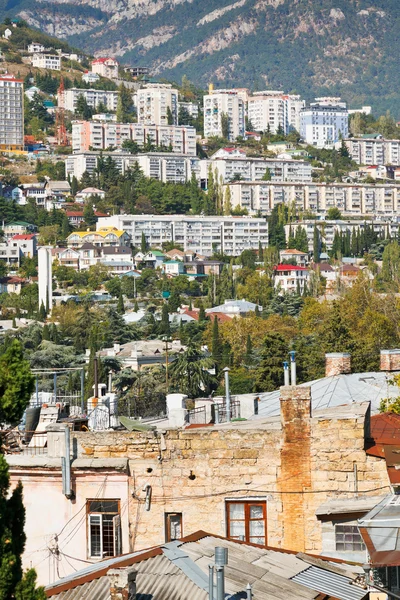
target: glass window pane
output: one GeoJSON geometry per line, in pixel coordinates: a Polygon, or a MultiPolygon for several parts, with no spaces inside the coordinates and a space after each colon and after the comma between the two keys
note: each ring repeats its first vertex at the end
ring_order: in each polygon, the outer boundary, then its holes
{"type": "Polygon", "coordinates": [[[254,505],[250,505],[250,519],[263,519],[263,508],[262,506],[254,505]]]}
{"type": "Polygon", "coordinates": [[[245,505],[241,503],[231,503],[229,506],[229,515],[231,520],[242,519],[246,518],[245,517],[245,505]]]}
{"type": "Polygon", "coordinates": [[[231,521],[230,524],[230,528],[229,537],[236,537],[245,536],[245,522],[243,521],[231,521]]]}
{"type": "Polygon", "coordinates": [[[259,521],[253,520],[254,521],[250,521],[250,537],[255,536],[264,536],[265,532],[264,521],[260,520],[259,521]]]}
{"type": "Polygon", "coordinates": [[[170,515],[169,519],[170,525],[170,539],[171,541],[179,539],[182,537],[181,526],[181,515],[170,515]]]}
{"type": "Polygon", "coordinates": [[[265,545],[265,538],[263,537],[250,537],[250,543],[258,544],[263,545],[265,545]]]}
{"type": "Polygon", "coordinates": [[[109,557],[114,556],[114,533],[113,520],[109,518],[109,514],[108,516],[103,518],[103,557],[109,557]]]}
{"type": "Polygon", "coordinates": [[[101,557],[101,516],[90,516],[90,533],[89,531],[90,538],[90,552],[92,557],[101,557]]]}
{"type": "Polygon", "coordinates": [[[89,501],[89,513],[95,512],[102,513],[111,513],[118,514],[118,501],[112,500],[98,500],[94,501],[89,501]]]}

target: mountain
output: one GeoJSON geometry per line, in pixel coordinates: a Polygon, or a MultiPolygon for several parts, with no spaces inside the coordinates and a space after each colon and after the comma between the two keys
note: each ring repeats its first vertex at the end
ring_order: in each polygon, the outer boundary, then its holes
{"type": "Polygon", "coordinates": [[[91,0],[0,0],[0,17],[18,15],[31,25],[96,55],[112,54],[127,64],[149,66],[154,76],[180,81],[184,74],[197,85],[205,86],[212,81],[217,87],[246,86],[252,89],[278,89],[301,93],[307,100],[319,95],[340,95],[354,107],[371,104],[376,115],[389,110],[400,120],[400,71],[398,67],[400,52],[400,0],[91,0]]]}

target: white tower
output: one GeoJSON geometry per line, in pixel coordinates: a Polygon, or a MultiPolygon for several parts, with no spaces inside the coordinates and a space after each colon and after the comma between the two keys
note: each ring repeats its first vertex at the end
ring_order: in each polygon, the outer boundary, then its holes
{"type": "Polygon", "coordinates": [[[52,278],[52,256],[51,254],[52,246],[43,246],[38,248],[38,275],[39,297],[39,310],[43,302],[43,306],[51,313],[53,301],[52,278]]]}

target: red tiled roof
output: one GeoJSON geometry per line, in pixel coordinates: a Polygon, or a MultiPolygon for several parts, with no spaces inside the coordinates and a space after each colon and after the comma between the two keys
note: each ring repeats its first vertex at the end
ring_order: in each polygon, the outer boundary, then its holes
{"type": "Polygon", "coordinates": [[[17,234],[12,237],[13,240],[30,240],[36,237],[36,235],[34,234],[17,234]]]}
{"type": "Polygon", "coordinates": [[[274,270],[279,272],[291,270],[306,271],[308,271],[308,269],[309,268],[295,265],[281,265],[281,264],[274,267],[274,270]]]}
{"type": "Polygon", "coordinates": [[[103,58],[98,58],[92,61],[92,64],[97,63],[104,63],[109,60],[116,62],[118,62],[114,59],[110,57],[105,57],[103,58]]]}

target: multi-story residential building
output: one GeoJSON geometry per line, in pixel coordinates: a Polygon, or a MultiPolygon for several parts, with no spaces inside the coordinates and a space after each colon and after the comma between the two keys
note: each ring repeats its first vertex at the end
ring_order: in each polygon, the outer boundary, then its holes
{"type": "Polygon", "coordinates": [[[239,181],[229,184],[232,207],[239,206],[248,210],[249,214],[269,214],[275,206],[282,203],[293,206],[299,211],[307,210],[315,214],[324,214],[332,207],[337,207],[342,214],[350,216],[387,217],[396,217],[400,208],[400,186],[393,184],[359,184],[337,183],[293,183],[265,181],[249,182],[239,181]]]}
{"type": "Polygon", "coordinates": [[[149,74],[150,70],[148,67],[143,67],[138,66],[134,67],[125,67],[125,71],[129,73],[134,78],[147,75],[149,74]]]}
{"type": "Polygon", "coordinates": [[[74,152],[84,152],[88,150],[103,150],[111,147],[120,149],[124,141],[129,140],[134,141],[142,148],[149,140],[156,146],[163,146],[170,148],[172,152],[196,156],[196,132],[195,127],[171,125],[144,125],[136,123],[124,123],[97,121],[73,121],[72,126],[72,147],[74,152]]]}
{"type": "Polygon", "coordinates": [[[91,71],[86,71],[84,75],[82,76],[82,80],[86,83],[91,84],[96,83],[100,80],[100,76],[98,74],[91,71]]]}
{"type": "Polygon", "coordinates": [[[400,166],[400,140],[390,140],[384,139],[382,135],[377,134],[367,135],[358,138],[345,139],[345,143],[351,157],[357,164],[364,165],[387,165],[400,166]]]}
{"type": "MultiPolygon", "coordinates": [[[[111,111],[116,111],[118,99],[118,91],[103,90],[87,89],[71,88],[63,91],[63,105],[65,109],[70,111],[75,112],[79,96],[83,96],[90,107],[96,108],[101,104],[111,111]]],[[[60,95],[58,95],[58,102],[60,105],[60,95]]]]}
{"type": "Polygon", "coordinates": [[[32,56],[31,63],[33,67],[51,70],[61,70],[61,58],[59,55],[55,55],[46,53],[37,53],[32,56]]]}
{"type": "Polygon", "coordinates": [[[135,97],[136,103],[138,123],[149,125],[159,125],[178,124],[178,89],[172,88],[171,84],[148,84],[138,90],[135,97]]]}
{"type": "Polygon", "coordinates": [[[184,183],[191,180],[193,172],[198,180],[199,174],[199,159],[195,156],[180,155],[171,153],[147,153],[136,156],[137,162],[140,167],[146,176],[165,182],[178,183],[184,183]]]}
{"type": "Polygon", "coordinates": [[[307,267],[297,265],[279,264],[274,269],[274,287],[280,290],[284,293],[296,293],[303,294],[309,279],[309,272],[307,267]]]}
{"type": "Polygon", "coordinates": [[[299,95],[287,95],[282,91],[260,91],[253,94],[248,101],[248,117],[254,131],[269,131],[274,134],[280,129],[286,134],[293,130],[300,131],[300,111],[305,105],[305,101],[301,99],[299,95]]]}
{"type": "Polygon", "coordinates": [[[198,117],[199,113],[199,106],[197,103],[193,102],[185,102],[181,101],[183,102],[178,102],[178,111],[181,109],[185,110],[191,117],[195,119],[198,117]]]}
{"type": "Polygon", "coordinates": [[[24,149],[24,131],[23,98],[24,94],[23,87],[23,81],[15,78],[12,74],[0,75],[0,151],[20,151],[24,149]]]}
{"type": "Polygon", "coordinates": [[[96,231],[77,231],[70,234],[67,239],[68,248],[80,248],[83,244],[87,243],[91,244],[95,247],[100,248],[108,246],[124,246],[128,244],[129,240],[129,236],[126,231],[120,230],[115,227],[102,224],[100,227],[98,222],[98,226],[96,231]]]}
{"type": "Polygon", "coordinates": [[[306,143],[320,147],[331,146],[341,138],[348,138],[348,111],[345,102],[341,102],[340,98],[316,98],[316,102],[300,110],[300,135],[306,143]]]}
{"type": "MultiPolygon", "coordinates": [[[[65,161],[66,177],[71,176],[75,176],[79,181],[86,170],[89,174],[93,174],[98,164],[98,160],[100,156],[100,152],[91,152],[78,153],[68,156],[65,161]]],[[[111,157],[119,171],[123,174],[137,162],[137,156],[128,153],[116,152],[103,152],[102,155],[104,158],[111,157]]]]}
{"type": "Polygon", "coordinates": [[[31,42],[33,43],[29,44],[27,49],[28,51],[28,53],[33,54],[42,53],[46,51],[46,47],[41,44],[36,42],[31,42]]]}
{"type": "Polygon", "coordinates": [[[204,114],[204,137],[206,138],[214,136],[225,137],[231,141],[235,141],[237,137],[245,135],[245,102],[237,90],[216,90],[210,89],[209,94],[204,96],[203,100],[204,114]],[[224,131],[225,127],[225,119],[227,131],[224,131]]]}
{"type": "Polygon", "coordinates": [[[28,258],[33,258],[37,253],[37,234],[17,234],[8,241],[10,246],[15,248],[19,248],[22,255],[28,258]]]}
{"type": "Polygon", "coordinates": [[[108,57],[98,58],[91,62],[92,72],[97,74],[100,76],[111,79],[114,78],[118,78],[118,61],[112,58],[108,57]]]}
{"type": "Polygon", "coordinates": [[[33,233],[37,231],[37,227],[36,226],[24,221],[14,221],[3,225],[2,229],[3,231],[4,237],[6,241],[12,238],[16,235],[26,234],[33,233]]]}
{"type": "Polygon", "coordinates": [[[389,236],[393,239],[397,239],[400,228],[400,223],[396,221],[348,220],[322,220],[306,219],[308,220],[298,221],[285,226],[286,239],[289,239],[290,232],[295,236],[297,228],[303,228],[307,234],[309,252],[313,251],[314,228],[317,227],[322,242],[326,245],[326,249],[331,250],[336,233],[343,234],[362,231],[367,227],[372,228],[375,234],[389,236]]]}
{"type": "Polygon", "coordinates": [[[297,160],[269,159],[257,158],[243,156],[241,157],[206,159],[200,161],[200,176],[202,187],[207,188],[207,183],[210,166],[214,173],[218,175],[218,181],[222,177],[224,183],[228,183],[237,179],[248,181],[260,181],[268,172],[271,177],[271,181],[312,182],[311,169],[311,164],[305,161],[297,160]]]}
{"type": "Polygon", "coordinates": [[[268,246],[268,226],[265,219],[244,217],[198,216],[174,215],[116,215],[99,220],[97,227],[114,227],[127,233],[133,246],[140,247],[143,233],[149,246],[154,247],[161,247],[163,243],[173,241],[183,247],[185,251],[189,250],[202,255],[209,256],[216,252],[223,252],[230,256],[239,256],[244,249],[258,249],[260,242],[264,248],[268,246]]]}

